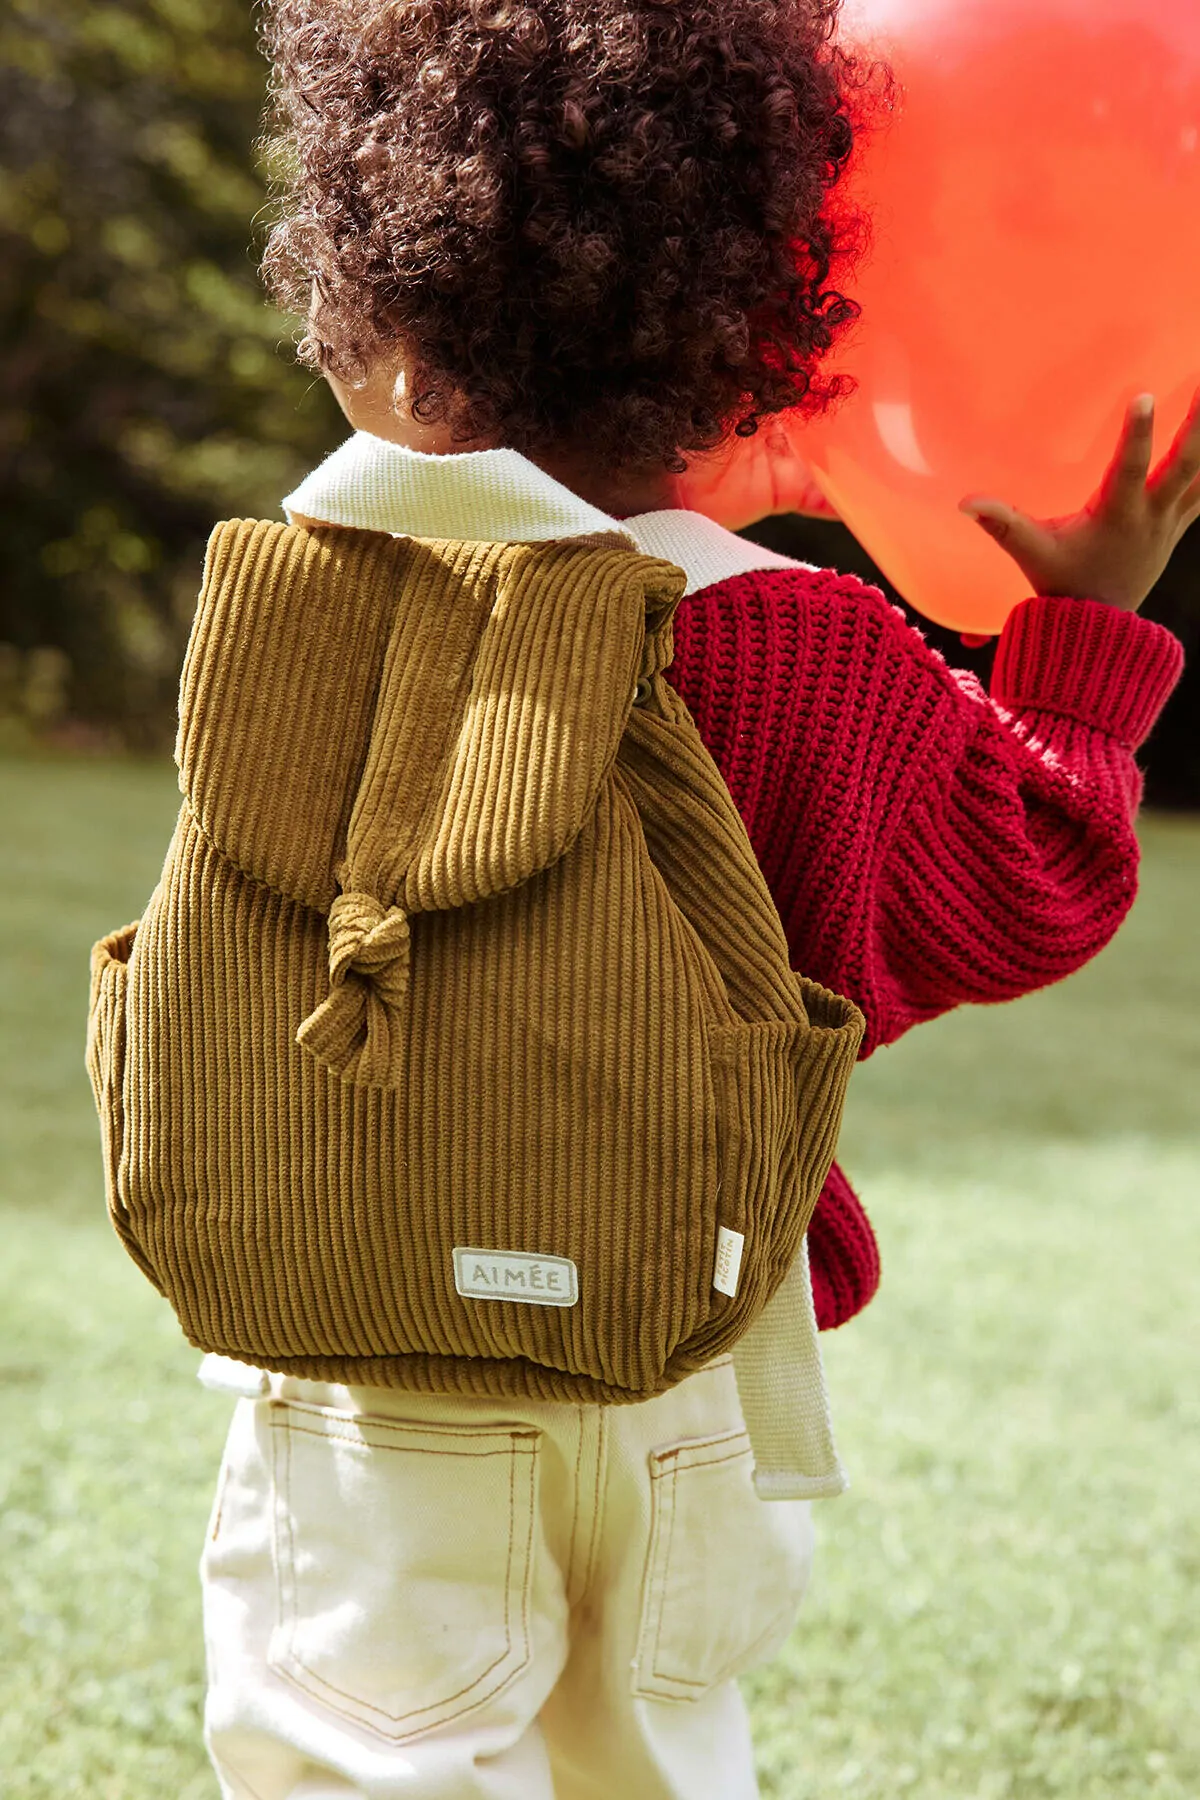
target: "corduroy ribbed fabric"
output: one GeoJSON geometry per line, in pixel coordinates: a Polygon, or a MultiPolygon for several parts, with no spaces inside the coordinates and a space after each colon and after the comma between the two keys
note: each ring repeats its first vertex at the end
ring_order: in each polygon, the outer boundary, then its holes
{"type": "Polygon", "coordinates": [[[683,703],[665,679],[683,574],[604,536],[535,544],[446,542],[238,521],[215,530],[183,679],[178,753],[184,802],[162,879],[139,926],[107,938],[94,952],[89,1064],[102,1117],[111,1211],[124,1243],[172,1302],[196,1346],[279,1371],[337,1381],[566,1400],[635,1401],[659,1392],[732,1346],[758,1317],[792,1265],[832,1159],[845,1090],[864,1030],[857,1008],[790,969],[786,936],[735,806],[683,703]],[[574,1305],[480,1298],[458,1291],[453,1251],[464,1248],[570,1259],[579,1283],[574,1305]],[[713,1288],[719,1227],[746,1240],[735,1295],[713,1288]]]}

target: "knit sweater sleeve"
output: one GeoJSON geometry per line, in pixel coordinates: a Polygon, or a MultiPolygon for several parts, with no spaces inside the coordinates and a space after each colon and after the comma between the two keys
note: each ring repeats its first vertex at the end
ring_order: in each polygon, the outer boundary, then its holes
{"type": "Polygon", "coordinates": [[[1175,637],[1155,624],[1090,601],[1030,599],[1016,609],[999,642],[990,696],[970,674],[951,670],[879,592],[828,571],[773,572],[739,577],[697,596],[677,614],[675,679],[734,795],[784,921],[795,967],[855,999],[868,1019],[863,1054],[963,1001],[1002,1001],[1060,979],[1094,955],[1111,937],[1135,896],[1138,852],[1133,823],[1142,785],[1133,756],[1177,680],[1183,655],[1175,637]]]}

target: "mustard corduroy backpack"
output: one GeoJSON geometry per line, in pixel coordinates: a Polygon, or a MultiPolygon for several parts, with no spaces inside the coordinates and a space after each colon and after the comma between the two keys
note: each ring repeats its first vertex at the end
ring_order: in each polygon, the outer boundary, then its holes
{"type": "Polygon", "coordinates": [[[651,1397],[735,1345],[792,1267],[834,1152],[845,1089],[864,1027],[855,1006],[792,971],[784,931],[736,808],[682,701],[664,678],[683,573],[609,536],[531,544],[443,542],[235,520],[214,531],[182,683],[178,757],[183,804],[161,879],[140,921],[94,949],[88,1059],[101,1119],[111,1217],[128,1251],[172,1303],[192,1344],[277,1372],[436,1391],[617,1403],[651,1397]]]}

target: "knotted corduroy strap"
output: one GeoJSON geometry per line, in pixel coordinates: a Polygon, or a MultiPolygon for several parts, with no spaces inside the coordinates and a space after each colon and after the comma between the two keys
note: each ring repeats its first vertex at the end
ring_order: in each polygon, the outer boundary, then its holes
{"type": "Polygon", "coordinates": [[[395,1086],[400,1074],[404,1028],[403,1006],[408,990],[410,936],[408,919],[401,907],[385,907],[370,894],[352,891],[340,894],[332,904],[329,916],[331,994],[300,1026],[296,1040],[329,1069],[365,1085],[395,1086]]]}

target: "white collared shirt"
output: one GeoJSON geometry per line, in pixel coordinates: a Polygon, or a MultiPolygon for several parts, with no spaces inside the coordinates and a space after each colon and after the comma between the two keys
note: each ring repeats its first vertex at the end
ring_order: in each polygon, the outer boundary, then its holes
{"type": "Polygon", "coordinates": [[[467,541],[534,542],[600,532],[619,533],[645,554],[674,563],[686,572],[688,594],[734,575],[754,570],[808,566],[743,540],[700,513],[681,508],[647,512],[618,521],[588,503],[515,450],[503,448],[439,455],[423,453],[358,431],[313,471],[282,503],[287,516],[405,536],[467,541]]]}

